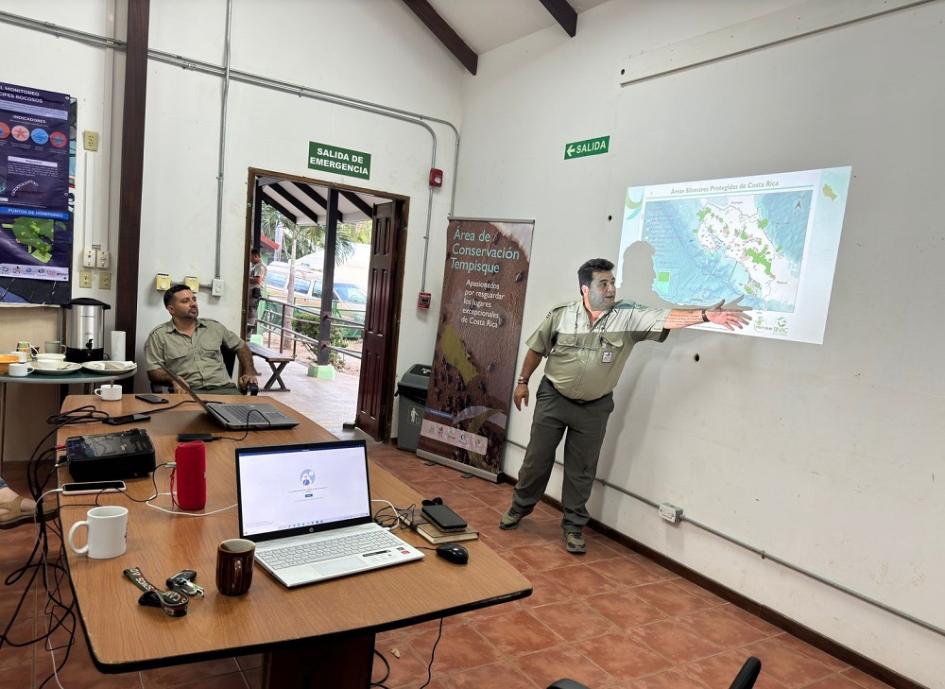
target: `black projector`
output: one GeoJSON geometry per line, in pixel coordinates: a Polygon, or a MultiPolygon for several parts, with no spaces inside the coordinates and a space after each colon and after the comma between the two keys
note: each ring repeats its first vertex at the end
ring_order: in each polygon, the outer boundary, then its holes
{"type": "Polygon", "coordinates": [[[74,480],[79,482],[126,479],[146,477],[155,470],[155,453],[153,445],[146,431],[142,429],[132,429],[126,431],[97,435],[68,437],[66,441],[66,457],[70,474],[74,480]]]}

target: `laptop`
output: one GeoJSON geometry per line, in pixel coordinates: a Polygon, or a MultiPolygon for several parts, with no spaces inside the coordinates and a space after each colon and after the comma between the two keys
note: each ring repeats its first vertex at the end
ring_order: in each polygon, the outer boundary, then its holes
{"type": "Polygon", "coordinates": [[[306,444],[236,449],[237,493],[240,537],[256,542],[255,561],[279,581],[289,588],[423,559],[423,553],[372,521],[366,445],[363,439],[306,444]]]}
{"type": "Polygon", "coordinates": [[[291,428],[297,426],[299,422],[283,413],[271,404],[261,403],[228,403],[202,400],[181,377],[165,368],[161,368],[173,380],[176,386],[183,390],[202,406],[210,417],[219,425],[229,430],[262,430],[291,428]]]}

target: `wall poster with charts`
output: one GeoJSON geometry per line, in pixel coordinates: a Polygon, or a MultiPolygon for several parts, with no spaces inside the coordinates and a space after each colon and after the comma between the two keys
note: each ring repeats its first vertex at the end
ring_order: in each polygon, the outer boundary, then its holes
{"type": "Polygon", "coordinates": [[[75,106],[68,95],[0,82],[0,302],[11,304],[63,304],[71,299],[71,270],[73,255],[73,223],[75,176],[75,106]]]}

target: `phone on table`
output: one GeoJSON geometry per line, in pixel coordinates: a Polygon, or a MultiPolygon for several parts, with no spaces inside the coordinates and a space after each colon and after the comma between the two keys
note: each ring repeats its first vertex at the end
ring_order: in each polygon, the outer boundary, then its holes
{"type": "Polygon", "coordinates": [[[66,483],[62,485],[61,490],[63,495],[77,495],[92,494],[110,492],[121,492],[126,490],[126,485],[124,481],[120,480],[73,483],[66,483]]]}
{"type": "Polygon", "coordinates": [[[136,413],[121,416],[106,418],[102,420],[102,422],[111,425],[120,425],[132,423],[140,423],[150,421],[150,415],[143,413],[136,413]]]}
{"type": "Polygon", "coordinates": [[[135,398],[146,402],[152,404],[164,404],[168,403],[168,400],[164,398],[157,395],[148,393],[142,394],[136,394],[135,398]]]}
{"type": "Polygon", "coordinates": [[[422,508],[422,513],[424,517],[438,529],[444,532],[459,531],[463,530],[467,527],[467,523],[456,513],[450,508],[443,504],[425,504],[422,508]]]}

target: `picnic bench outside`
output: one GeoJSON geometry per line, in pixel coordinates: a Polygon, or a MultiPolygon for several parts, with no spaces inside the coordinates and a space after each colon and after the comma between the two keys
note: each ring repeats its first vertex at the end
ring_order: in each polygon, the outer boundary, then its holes
{"type": "Polygon", "coordinates": [[[295,360],[292,356],[281,353],[254,343],[247,343],[252,355],[259,357],[266,361],[272,372],[263,389],[267,391],[290,391],[282,379],[281,375],[286,366],[295,360]],[[279,387],[273,390],[274,384],[278,384],[279,387]]]}

